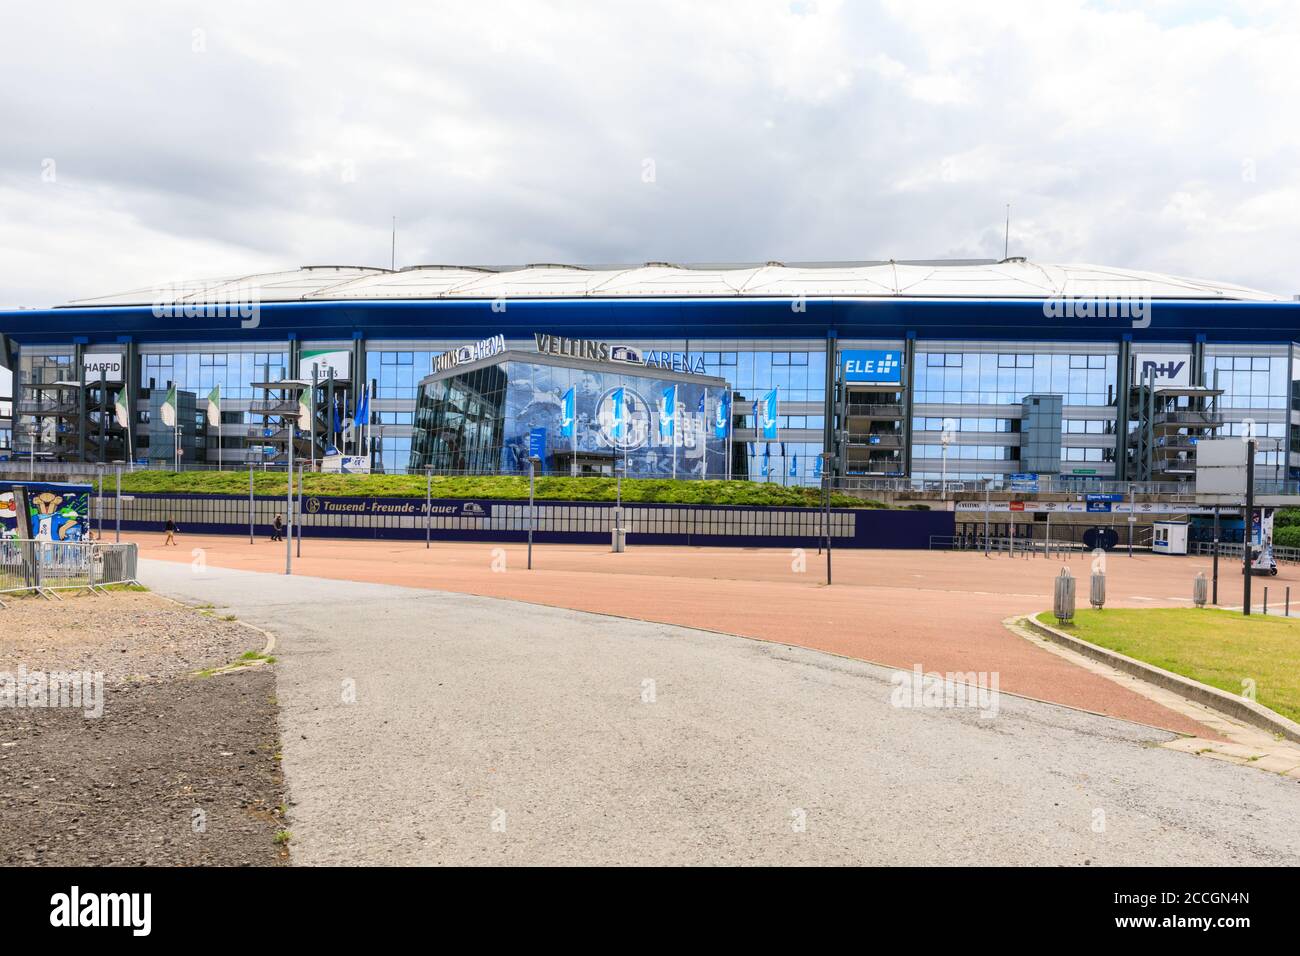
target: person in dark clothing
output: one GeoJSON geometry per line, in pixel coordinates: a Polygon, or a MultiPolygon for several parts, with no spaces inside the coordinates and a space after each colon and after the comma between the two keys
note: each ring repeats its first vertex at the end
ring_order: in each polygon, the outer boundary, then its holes
{"type": "Polygon", "coordinates": [[[277,513],[274,518],[272,528],[271,542],[283,541],[283,535],[284,523],[281,515],[277,513]]]}
{"type": "Polygon", "coordinates": [[[177,528],[176,524],[173,518],[169,517],[164,526],[165,536],[164,546],[176,546],[175,535],[177,528]]]}

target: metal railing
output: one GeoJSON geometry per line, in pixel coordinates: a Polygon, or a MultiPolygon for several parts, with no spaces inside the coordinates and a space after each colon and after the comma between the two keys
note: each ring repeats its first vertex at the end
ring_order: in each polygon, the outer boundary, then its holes
{"type": "Polygon", "coordinates": [[[847,416],[852,417],[867,417],[900,418],[903,414],[903,405],[894,403],[850,403],[847,407],[847,416]]]}
{"type": "Polygon", "coordinates": [[[0,595],[31,592],[54,598],[59,590],[87,590],[94,592],[116,585],[137,583],[138,563],[138,548],[134,543],[110,544],[95,542],[77,542],[35,541],[7,538],[0,541],[0,595]]]}
{"type": "Polygon", "coordinates": [[[1214,411],[1178,410],[1171,411],[1157,411],[1154,420],[1155,425],[1168,424],[1199,426],[1210,426],[1223,424],[1225,420],[1225,413],[1214,411]]]}
{"type": "Polygon", "coordinates": [[[895,433],[848,433],[846,437],[849,445],[896,449],[903,447],[903,435],[895,433]]]}
{"type": "MultiPolygon", "coordinates": [[[[1300,564],[1300,548],[1295,547],[1273,546],[1273,557],[1280,563],[1300,564]]],[[[1239,542],[1222,542],[1218,543],[1218,552],[1220,557],[1240,560],[1244,559],[1243,550],[1243,544],[1239,542]]],[[[1215,546],[1213,542],[1201,541],[1189,543],[1189,553],[1198,556],[1213,556],[1215,546]]]]}
{"type": "MultiPolygon", "coordinates": [[[[1159,496],[1174,500],[1195,501],[1195,483],[1175,481],[1132,482],[1101,478],[1077,478],[1042,475],[1034,482],[1013,482],[1009,476],[985,480],[893,477],[877,475],[838,476],[831,485],[835,491],[949,494],[1006,494],[1014,496],[1108,494],[1143,497],[1159,496]]],[[[77,476],[103,476],[107,485],[119,468],[123,471],[247,471],[250,466],[259,471],[285,471],[284,460],[263,459],[262,454],[239,449],[247,455],[242,460],[228,457],[222,462],[184,462],[179,466],[165,458],[131,464],[113,461],[104,463],[64,462],[37,459],[34,465],[26,455],[0,463],[0,479],[62,481],[77,476]]],[[[1256,495],[1300,495],[1300,480],[1256,477],[1255,488],[1256,495]]],[[[435,477],[528,476],[525,466],[513,471],[498,469],[432,469],[435,477]]],[[[425,475],[425,469],[409,469],[406,462],[392,463],[392,455],[376,455],[374,474],[425,475]]],[[[820,479],[807,473],[795,477],[773,474],[769,480],[755,474],[748,477],[752,482],[820,487],[820,479]]],[[[857,448],[894,450],[891,444],[853,446],[857,448]]],[[[549,472],[538,477],[569,477],[563,469],[549,472]]],[[[296,464],[310,469],[310,458],[301,455],[296,464]]],[[[614,478],[612,473],[579,477],[614,478]]],[[[735,480],[746,480],[744,475],[733,475],[735,480]]],[[[716,481],[723,476],[715,474],[708,477],[716,481]]],[[[236,451],[227,447],[227,456],[236,451]]]]}
{"type": "MultiPolygon", "coordinates": [[[[986,489],[991,493],[1038,494],[1112,494],[1146,496],[1184,496],[1191,500],[1195,494],[1195,483],[1175,481],[1133,482],[1110,479],[1075,478],[1043,475],[1034,482],[1013,482],[1009,476],[995,479],[967,480],[950,479],[945,483],[949,492],[960,490],[983,493],[986,489]]],[[[941,480],[900,477],[861,477],[849,476],[836,480],[836,489],[868,491],[887,491],[899,493],[940,491],[941,480]]],[[[1255,494],[1274,495],[1300,495],[1300,480],[1256,477],[1255,494]]]]}
{"type": "Polygon", "coordinates": [[[956,535],[930,536],[929,545],[931,550],[966,551],[1007,554],[1011,556],[1067,556],[1071,554],[1090,554],[1089,549],[1080,542],[1056,539],[1035,539],[1028,537],[986,537],[976,534],[960,534],[956,535]]]}

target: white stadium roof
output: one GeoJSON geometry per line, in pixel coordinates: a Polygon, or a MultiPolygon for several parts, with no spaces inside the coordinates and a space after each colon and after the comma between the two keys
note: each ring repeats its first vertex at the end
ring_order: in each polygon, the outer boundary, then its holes
{"type": "Polygon", "coordinates": [[[107,296],[75,300],[67,307],[103,307],[211,302],[291,302],[523,298],[762,297],[1039,299],[1048,297],[1180,299],[1234,301],[1287,301],[1279,296],[1231,284],[1087,264],[1041,264],[1018,258],[1001,261],[896,262],[695,266],[649,263],[639,266],[585,266],[538,264],[517,267],[413,266],[397,270],[344,266],[310,266],[288,271],[173,283],[107,296]]]}

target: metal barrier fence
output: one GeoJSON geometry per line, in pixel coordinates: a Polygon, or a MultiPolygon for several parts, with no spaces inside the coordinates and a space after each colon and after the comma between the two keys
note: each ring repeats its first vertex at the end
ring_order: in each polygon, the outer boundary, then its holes
{"type": "MultiPolygon", "coordinates": [[[[1273,546],[1273,557],[1280,563],[1300,563],[1300,548],[1291,547],[1273,546]]],[[[1241,561],[1244,557],[1242,543],[1219,542],[1218,553],[1221,558],[1234,558],[1241,561]]],[[[1189,545],[1189,553],[1198,556],[1212,556],[1215,548],[1213,542],[1194,542],[1189,545]]]]}
{"type": "Polygon", "coordinates": [[[32,592],[48,596],[57,596],[56,592],[62,590],[88,590],[94,592],[112,585],[137,583],[138,548],[134,543],[112,544],[76,542],[28,541],[5,538],[0,544],[0,595],[32,592]]]}
{"type": "MultiPolygon", "coordinates": [[[[545,543],[608,544],[617,516],[630,544],[763,547],[815,547],[827,534],[827,512],[818,508],[678,504],[641,502],[623,504],[620,513],[612,501],[538,501],[532,508],[526,500],[332,497],[307,495],[294,510],[293,527],[304,538],[428,539],[446,541],[525,541],[530,529],[545,543]]],[[[104,537],[109,538],[120,531],[160,532],[170,519],[181,533],[267,536],[277,514],[287,519],[287,502],[282,496],[137,494],[121,498],[92,496],[92,513],[102,517],[104,537]]],[[[924,549],[929,535],[954,532],[953,511],[920,509],[833,509],[829,513],[829,532],[836,547],[924,549]]]]}
{"type": "Polygon", "coordinates": [[[1087,547],[1080,542],[1054,539],[1035,539],[1024,537],[984,537],[980,535],[960,534],[951,536],[935,535],[930,537],[930,550],[964,551],[1005,554],[1015,557],[1086,555],[1091,553],[1087,547]]]}

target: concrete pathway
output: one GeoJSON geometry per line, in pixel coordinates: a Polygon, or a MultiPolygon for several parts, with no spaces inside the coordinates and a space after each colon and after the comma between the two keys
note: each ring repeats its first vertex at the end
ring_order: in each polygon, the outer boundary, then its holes
{"type": "Polygon", "coordinates": [[[681,628],[488,598],[379,585],[142,561],[144,583],[176,599],[211,605],[277,633],[277,679],[294,861],[301,864],[613,863],[1160,864],[1300,864],[1300,782],[1167,749],[1168,732],[1002,694],[992,717],[972,708],[899,708],[891,670],[812,651],[681,628]]]}

